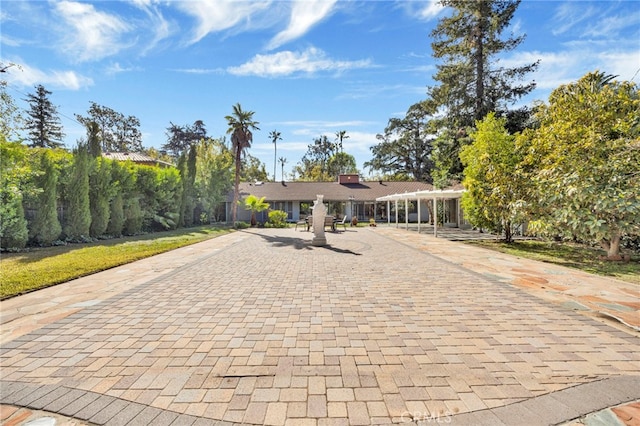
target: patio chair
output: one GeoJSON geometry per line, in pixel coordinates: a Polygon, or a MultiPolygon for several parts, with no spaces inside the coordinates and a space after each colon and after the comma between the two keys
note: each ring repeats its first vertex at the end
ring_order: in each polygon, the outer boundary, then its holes
{"type": "Polygon", "coordinates": [[[306,218],[302,218],[296,222],[295,229],[296,231],[298,226],[298,225],[305,226],[307,232],[310,229],[312,220],[312,216],[307,216],[306,218]]]}
{"type": "Polygon", "coordinates": [[[338,226],[343,226],[345,232],[346,230],[346,226],[347,216],[345,215],[342,220],[343,221],[336,222],[335,225],[336,231],[338,226]]]}

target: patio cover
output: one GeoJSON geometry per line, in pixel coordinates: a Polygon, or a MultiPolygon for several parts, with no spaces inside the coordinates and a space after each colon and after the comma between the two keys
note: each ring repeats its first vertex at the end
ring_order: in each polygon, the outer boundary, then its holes
{"type": "MultiPolygon", "coordinates": [[[[405,204],[405,212],[408,211],[408,200],[417,200],[418,214],[418,231],[419,233],[421,223],[420,200],[425,199],[429,199],[433,200],[433,211],[437,213],[437,199],[454,199],[461,198],[463,193],[467,190],[461,189],[445,189],[443,190],[430,190],[413,192],[399,193],[389,195],[377,198],[376,202],[387,202],[388,205],[391,201],[395,201],[396,222],[396,226],[398,226],[398,201],[404,200],[405,204]]],[[[437,220],[434,220],[434,236],[437,237],[437,220]]],[[[405,225],[408,230],[408,214],[405,214],[405,225]]],[[[390,218],[388,215],[388,223],[390,223],[390,218]]],[[[388,206],[388,212],[390,206],[388,206]]]]}

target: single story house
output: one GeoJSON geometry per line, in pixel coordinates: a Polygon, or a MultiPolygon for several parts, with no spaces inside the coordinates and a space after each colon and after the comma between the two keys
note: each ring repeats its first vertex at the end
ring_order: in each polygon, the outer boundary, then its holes
{"type": "MultiPolygon", "coordinates": [[[[349,222],[354,216],[360,222],[367,222],[371,219],[381,222],[394,221],[428,223],[434,205],[427,197],[415,198],[400,203],[382,198],[398,194],[424,194],[434,190],[433,185],[424,182],[408,181],[361,181],[358,174],[347,174],[338,177],[336,182],[241,182],[239,197],[241,201],[250,195],[265,197],[265,201],[270,204],[270,210],[281,210],[287,213],[289,221],[295,222],[311,214],[313,205],[318,195],[323,195],[328,213],[340,219],[346,215],[349,222]]],[[[462,216],[458,197],[453,197],[442,202],[443,210],[447,226],[460,226],[462,216]]],[[[249,221],[252,213],[241,204],[238,207],[237,219],[241,221],[249,221]]],[[[231,218],[231,205],[233,201],[233,190],[227,195],[226,210],[227,218],[231,218]]],[[[267,212],[257,213],[257,221],[267,222],[267,212]]],[[[450,190],[462,190],[461,186],[457,185],[450,190]]]]}

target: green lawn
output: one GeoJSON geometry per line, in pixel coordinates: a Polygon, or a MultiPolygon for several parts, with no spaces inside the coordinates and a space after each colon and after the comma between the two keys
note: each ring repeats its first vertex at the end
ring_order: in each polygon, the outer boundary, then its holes
{"type": "Polygon", "coordinates": [[[0,300],[19,294],[57,284],[184,246],[210,239],[229,232],[228,228],[214,228],[205,226],[150,234],[102,241],[86,244],[73,244],[65,246],[40,248],[18,253],[2,253],[0,260],[0,300]]]}
{"type": "Polygon", "coordinates": [[[598,249],[568,242],[549,242],[530,240],[516,241],[510,244],[497,241],[471,241],[465,242],[520,257],[528,258],[582,270],[594,274],[612,277],[624,281],[640,285],[640,254],[633,254],[630,262],[622,262],[610,261],[603,259],[605,252],[598,249]]]}

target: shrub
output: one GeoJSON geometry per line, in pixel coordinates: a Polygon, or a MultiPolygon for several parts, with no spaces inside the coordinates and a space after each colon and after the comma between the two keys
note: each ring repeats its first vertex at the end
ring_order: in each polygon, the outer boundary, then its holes
{"type": "Polygon", "coordinates": [[[287,213],[281,210],[273,210],[268,213],[268,226],[275,228],[286,228],[288,225],[287,221],[288,215],[287,213]]]}
{"type": "Polygon", "coordinates": [[[48,151],[42,152],[40,168],[41,167],[42,174],[36,178],[36,187],[41,190],[37,198],[35,219],[30,225],[30,236],[36,244],[43,245],[49,245],[59,238],[61,231],[61,227],[57,213],[57,193],[58,173],[48,151]]]}

